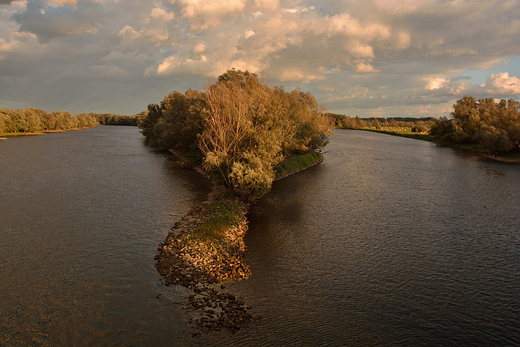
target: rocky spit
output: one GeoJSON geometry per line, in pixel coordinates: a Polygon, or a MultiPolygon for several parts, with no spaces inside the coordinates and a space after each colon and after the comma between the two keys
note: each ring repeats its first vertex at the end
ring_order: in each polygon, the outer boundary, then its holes
{"type": "MultiPolygon", "coordinates": [[[[190,323],[193,328],[192,336],[199,336],[202,332],[217,331],[227,329],[233,332],[247,327],[261,317],[253,317],[249,310],[253,308],[240,297],[225,291],[225,281],[248,279],[251,270],[244,260],[246,248],[244,240],[247,229],[247,220],[246,215],[249,209],[250,203],[233,197],[228,197],[240,205],[240,215],[238,223],[225,230],[221,244],[217,247],[207,243],[187,243],[185,236],[210,217],[212,212],[206,207],[220,198],[226,193],[226,188],[214,186],[206,201],[199,206],[193,209],[178,222],[173,227],[164,241],[158,248],[159,253],[155,257],[157,270],[164,278],[165,286],[180,285],[190,289],[191,293],[183,304],[184,308],[192,312],[190,323]]],[[[168,150],[180,160],[178,164],[185,168],[193,169],[207,177],[207,174],[201,166],[196,166],[191,159],[176,150],[168,150]]],[[[309,168],[305,167],[275,178],[276,181],[309,168]]],[[[322,162],[323,155],[317,160],[311,167],[322,162]]]]}
{"type": "Polygon", "coordinates": [[[248,207],[248,203],[240,202],[242,215],[237,225],[225,232],[226,249],[224,257],[221,250],[217,250],[202,243],[188,246],[182,242],[182,236],[191,231],[211,215],[211,211],[204,206],[209,204],[221,195],[222,191],[215,187],[206,201],[192,210],[178,222],[171,230],[164,243],[160,244],[158,248],[159,253],[155,257],[157,270],[164,278],[165,286],[180,285],[190,289],[191,293],[183,304],[184,308],[190,311],[192,315],[190,323],[193,329],[192,336],[197,336],[203,332],[227,329],[233,332],[246,327],[257,319],[250,313],[251,307],[241,298],[225,291],[225,280],[246,279],[250,275],[249,268],[242,257],[245,250],[244,237],[247,230],[247,221],[245,217],[248,207]]]}

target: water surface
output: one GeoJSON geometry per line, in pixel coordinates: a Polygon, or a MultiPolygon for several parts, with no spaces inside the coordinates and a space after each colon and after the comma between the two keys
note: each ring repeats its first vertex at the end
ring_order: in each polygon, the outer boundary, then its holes
{"type": "Polygon", "coordinates": [[[215,334],[197,345],[295,345],[315,346],[324,345],[369,346],[407,345],[416,346],[487,346],[520,345],[520,173],[520,167],[496,163],[473,155],[421,141],[367,132],[338,130],[326,150],[324,163],[275,184],[272,192],[250,211],[250,231],[245,239],[249,248],[247,255],[253,274],[249,280],[235,285],[232,289],[246,297],[263,317],[257,325],[233,336],[215,334]]]}
{"type": "Polygon", "coordinates": [[[234,334],[225,331],[209,333],[198,338],[191,337],[186,322],[190,314],[175,303],[186,297],[185,288],[162,286],[152,259],[170,227],[207,193],[207,183],[195,173],[172,168],[170,157],[146,147],[136,128],[101,127],[83,131],[6,140],[0,144],[0,339],[2,345],[199,346],[375,346],[403,345],[422,346],[520,346],[520,166],[503,164],[427,142],[367,132],[338,130],[326,150],[324,163],[274,184],[273,191],[251,208],[246,257],[254,273],[249,280],[226,285],[226,289],[244,297],[260,320],[234,334]]]}
{"type": "Polygon", "coordinates": [[[181,343],[188,331],[185,325],[185,312],[172,302],[180,301],[187,294],[180,288],[166,288],[160,282],[160,278],[153,265],[158,243],[163,241],[169,229],[179,218],[204,197],[208,186],[204,179],[189,171],[175,169],[170,158],[145,146],[141,135],[136,127],[116,127],[104,126],[85,130],[3,140],[0,147],[0,346],[114,346],[165,345],[166,341],[181,343]]]}

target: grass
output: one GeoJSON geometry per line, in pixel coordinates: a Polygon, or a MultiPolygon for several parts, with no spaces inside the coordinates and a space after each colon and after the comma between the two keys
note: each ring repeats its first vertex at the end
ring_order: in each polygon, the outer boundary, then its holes
{"type": "MultiPolygon", "coordinates": [[[[381,127],[379,130],[374,127],[370,127],[368,128],[357,128],[351,130],[359,130],[370,131],[411,138],[433,142],[443,146],[447,146],[460,149],[479,154],[487,154],[488,152],[481,149],[479,145],[474,143],[460,144],[461,143],[443,141],[425,133],[417,133],[411,132],[411,127],[381,127]]],[[[512,152],[508,153],[500,153],[499,158],[505,159],[509,161],[515,161],[520,162],[520,153],[516,152],[512,152]]]]}
{"type": "Polygon", "coordinates": [[[374,127],[369,127],[365,128],[357,128],[352,130],[360,130],[369,131],[387,134],[391,135],[404,137],[433,142],[435,142],[435,138],[426,132],[422,133],[412,132],[410,127],[382,127],[378,129],[374,127]]]}
{"type": "Polygon", "coordinates": [[[189,262],[205,271],[220,281],[232,278],[242,279],[248,277],[250,273],[249,266],[244,262],[242,254],[245,250],[244,236],[247,229],[247,223],[245,219],[247,208],[242,201],[226,191],[223,195],[202,206],[198,214],[201,218],[198,224],[187,232],[181,235],[179,240],[180,252],[186,256],[189,262]]]}
{"type": "Polygon", "coordinates": [[[293,154],[284,159],[275,169],[276,175],[278,177],[283,176],[294,171],[309,167],[316,163],[317,161],[321,159],[321,155],[316,152],[306,152],[304,153],[299,153],[293,154]]]}
{"type": "Polygon", "coordinates": [[[190,239],[190,241],[206,243],[216,241],[223,241],[225,231],[237,225],[240,219],[241,211],[241,207],[238,201],[226,194],[215,201],[203,207],[207,210],[208,215],[200,224],[185,236],[190,239]]]}
{"type": "Polygon", "coordinates": [[[0,134],[0,136],[5,137],[10,137],[27,136],[40,135],[45,134],[42,132],[16,132],[12,133],[6,133],[0,134]]]}
{"type": "Polygon", "coordinates": [[[81,130],[91,128],[93,128],[93,126],[89,126],[91,127],[73,128],[66,129],[50,130],[44,130],[33,132],[14,132],[4,133],[0,134],[0,137],[10,137],[29,136],[42,135],[48,133],[58,133],[72,131],[81,130]]]}

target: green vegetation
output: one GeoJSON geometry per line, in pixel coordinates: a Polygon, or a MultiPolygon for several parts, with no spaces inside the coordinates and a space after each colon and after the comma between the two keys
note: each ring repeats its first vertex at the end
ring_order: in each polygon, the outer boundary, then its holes
{"type": "Polygon", "coordinates": [[[160,104],[149,104],[145,117],[139,125],[150,144],[164,148],[173,148],[184,152],[198,150],[202,153],[202,165],[215,183],[224,185],[238,195],[255,198],[260,197],[270,190],[275,177],[275,167],[287,157],[296,152],[318,151],[328,143],[329,126],[328,119],[323,113],[323,109],[311,94],[297,89],[289,93],[281,87],[272,88],[260,82],[257,75],[246,71],[230,70],[218,78],[216,83],[207,85],[204,92],[189,89],[184,94],[175,91],[166,96],[160,104]]]}
{"type": "Polygon", "coordinates": [[[351,129],[382,130],[386,132],[394,132],[404,134],[412,132],[420,133],[424,133],[428,132],[429,127],[434,124],[435,118],[430,117],[424,118],[399,117],[387,118],[372,118],[362,119],[357,116],[353,118],[344,115],[328,113],[326,115],[334,126],[338,128],[351,129]]]}
{"type": "Polygon", "coordinates": [[[34,134],[44,132],[64,131],[74,129],[92,127],[99,125],[137,125],[139,117],[144,117],[144,115],[128,116],[109,114],[84,113],[73,116],[70,112],[60,111],[47,112],[38,108],[27,108],[14,110],[4,109],[0,109],[0,135],[34,134]]]}
{"type": "Polygon", "coordinates": [[[229,196],[224,196],[204,207],[209,214],[201,223],[188,234],[185,235],[184,240],[195,242],[212,240],[213,241],[217,240],[222,241],[224,231],[238,224],[241,211],[241,207],[238,201],[229,198],[229,196]]]}
{"type": "Polygon", "coordinates": [[[400,128],[386,127],[381,127],[377,129],[373,127],[364,127],[366,128],[354,129],[355,130],[361,130],[377,132],[392,135],[404,137],[412,138],[420,140],[433,141],[436,139],[428,133],[428,129],[424,132],[419,132],[413,131],[413,128],[409,127],[400,128]]]}
{"type": "Polygon", "coordinates": [[[435,123],[435,119],[430,117],[426,118],[397,117],[391,118],[374,118],[362,119],[357,116],[353,118],[344,115],[328,113],[326,115],[334,126],[338,128],[360,130],[370,131],[388,134],[398,136],[430,141],[435,140],[432,136],[428,134],[430,127],[435,123]]]}
{"type": "Polygon", "coordinates": [[[282,177],[286,175],[301,169],[307,168],[315,164],[322,159],[321,153],[313,152],[307,152],[303,153],[296,153],[292,154],[284,159],[281,163],[277,165],[276,170],[276,177],[282,177]]]}
{"type": "Polygon", "coordinates": [[[247,230],[247,221],[245,217],[248,207],[243,201],[232,195],[228,191],[203,205],[198,214],[200,219],[194,228],[179,236],[176,247],[182,257],[197,267],[203,270],[220,281],[231,278],[244,279],[250,275],[250,271],[243,259],[243,254],[246,249],[244,241],[244,236],[247,230]]]}
{"type": "Polygon", "coordinates": [[[250,271],[243,259],[245,249],[244,236],[247,230],[247,220],[248,200],[261,197],[269,191],[275,176],[312,165],[321,159],[320,149],[328,143],[329,123],[314,97],[297,89],[289,93],[280,87],[272,88],[260,82],[257,75],[246,71],[229,70],[213,84],[208,84],[203,92],[189,89],[184,93],[173,91],[158,104],[150,104],[140,120],[139,126],[150,145],[171,150],[191,165],[195,163],[202,166],[214,183],[214,194],[219,188],[226,192],[218,194],[201,207],[191,212],[183,220],[187,227],[174,238],[170,246],[182,258],[220,281],[231,278],[243,279],[249,277],[250,271]]]}
{"type": "Polygon", "coordinates": [[[469,96],[465,96],[453,105],[454,110],[451,114],[451,118],[443,117],[438,119],[430,118],[376,118],[362,119],[358,117],[353,118],[336,114],[327,114],[332,124],[339,128],[346,128],[372,131],[430,141],[475,152],[498,155],[505,160],[519,161],[520,157],[520,102],[510,99],[497,102],[492,98],[476,100],[469,96]]]}
{"type": "Polygon", "coordinates": [[[493,98],[489,98],[477,100],[473,97],[465,96],[462,99],[458,100],[451,115],[451,119],[442,116],[431,128],[430,134],[436,138],[439,142],[460,147],[469,148],[476,151],[481,151],[489,153],[499,153],[503,154],[520,152],[520,103],[512,99],[495,102],[493,98]]]}

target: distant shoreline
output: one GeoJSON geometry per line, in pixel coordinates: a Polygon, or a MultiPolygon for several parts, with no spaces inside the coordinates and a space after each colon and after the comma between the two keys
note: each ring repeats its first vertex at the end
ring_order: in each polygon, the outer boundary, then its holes
{"type": "Polygon", "coordinates": [[[448,143],[437,140],[430,135],[420,133],[414,134],[406,134],[390,131],[380,130],[376,129],[350,128],[341,128],[339,129],[353,130],[357,130],[373,132],[396,136],[409,138],[431,142],[441,146],[454,148],[462,150],[473,153],[477,155],[482,156],[495,161],[506,163],[516,164],[520,164],[520,158],[508,158],[503,156],[490,154],[488,153],[483,153],[475,149],[466,148],[462,145],[457,144],[453,143],[448,143]]]}
{"type": "Polygon", "coordinates": [[[53,133],[60,133],[72,131],[82,130],[96,127],[94,126],[95,127],[90,127],[74,128],[63,130],[46,130],[39,132],[32,132],[34,133],[28,132],[27,132],[5,133],[0,135],[0,140],[4,140],[9,138],[12,137],[33,136],[44,135],[44,134],[53,133]]]}

